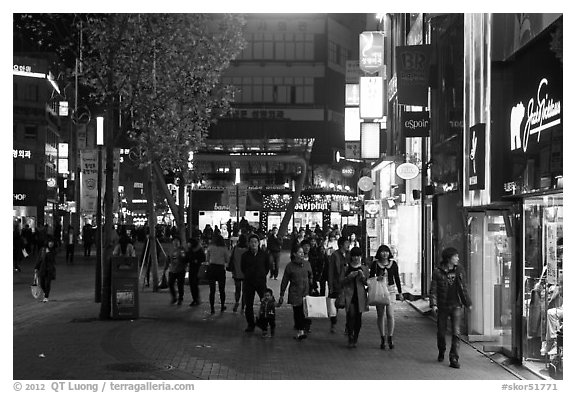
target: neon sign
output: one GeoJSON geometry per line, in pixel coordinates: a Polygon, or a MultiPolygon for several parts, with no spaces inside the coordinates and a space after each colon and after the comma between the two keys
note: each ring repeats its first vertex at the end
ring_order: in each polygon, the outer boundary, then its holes
{"type": "Polygon", "coordinates": [[[561,102],[549,97],[546,89],[548,82],[547,78],[542,78],[539,84],[536,97],[536,101],[533,96],[528,102],[527,107],[525,107],[523,102],[521,101],[512,108],[510,115],[510,134],[511,150],[513,151],[522,148],[525,153],[527,150],[530,135],[537,134],[537,141],[540,141],[541,132],[557,125],[561,124],[561,102]],[[522,124],[525,120],[523,129],[522,124]]]}

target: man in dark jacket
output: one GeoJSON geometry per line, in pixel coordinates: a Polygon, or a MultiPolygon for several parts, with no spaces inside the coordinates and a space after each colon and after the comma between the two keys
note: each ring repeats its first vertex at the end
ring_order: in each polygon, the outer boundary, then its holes
{"type": "MultiPolygon", "coordinates": [[[[341,236],[338,240],[338,250],[335,251],[330,255],[328,267],[328,279],[329,297],[337,299],[342,289],[341,286],[341,276],[346,269],[351,260],[349,250],[350,244],[349,240],[341,236]]],[[[337,321],[337,317],[335,316],[330,318],[331,320],[331,332],[335,333],[335,329],[337,321]]]]}
{"type": "Polygon", "coordinates": [[[282,245],[282,241],[277,237],[278,231],[278,227],[273,227],[270,235],[267,240],[267,248],[271,254],[273,259],[270,274],[270,278],[277,280],[278,274],[280,254],[282,245]]]}
{"type": "Polygon", "coordinates": [[[452,338],[451,347],[449,355],[450,363],[450,367],[456,368],[460,368],[458,352],[460,331],[463,317],[463,306],[471,309],[472,305],[468,293],[465,278],[465,272],[459,265],[458,251],[454,248],[450,247],[443,250],[442,255],[442,260],[439,266],[433,271],[430,294],[430,306],[433,312],[437,317],[437,333],[438,361],[443,361],[446,348],[446,336],[448,316],[450,317],[452,330],[452,338]]]}
{"type": "Polygon", "coordinates": [[[244,276],[244,283],[243,294],[245,298],[245,314],[248,325],[245,332],[253,332],[255,328],[254,312],[253,305],[256,291],[261,301],[267,287],[266,282],[266,278],[269,271],[269,261],[270,255],[259,248],[260,239],[256,234],[252,234],[249,238],[248,251],[244,252],[241,258],[241,269],[244,276]]]}
{"type": "Polygon", "coordinates": [[[198,283],[198,272],[201,264],[206,261],[206,256],[199,239],[195,238],[188,239],[186,254],[186,260],[189,265],[189,285],[193,301],[188,305],[192,307],[200,304],[200,299],[198,283]]]}

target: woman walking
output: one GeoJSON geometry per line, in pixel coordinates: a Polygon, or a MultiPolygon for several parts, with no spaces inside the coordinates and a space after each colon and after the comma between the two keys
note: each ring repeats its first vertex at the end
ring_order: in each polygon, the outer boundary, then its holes
{"type": "Polygon", "coordinates": [[[381,338],[380,348],[385,350],[386,338],[387,336],[388,345],[390,349],[394,349],[393,336],[395,324],[394,313],[394,308],[393,304],[397,293],[399,294],[399,300],[403,300],[401,285],[398,266],[388,245],[382,245],[377,249],[376,257],[370,268],[370,277],[377,277],[378,281],[386,280],[390,296],[390,304],[386,305],[376,305],[377,315],[377,324],[381,338]],[[384,330],[384,319],[386,319],[386,327],[384,330]]]}
{"type": "Polygon", "coordinates": [[[225,244],[224,238],[220,235],[217,235],[212,238],[212,244],[208,247],[207,254],[207,259],[209,262],[208,271],[209,285],[210,289],[209,298],[211,310],[211,314],[215,314],[215,306],[214,308],[215,299],[216,283],[217,281],[220,295],[221,311],[222,313],[226,309],[225,304],[225,291],[226,271],[225,269],[230,259],[230,254],[225,244]]]}
{"type": "Polygon", "coordinates": [[[51,281],[56,278],[55,257],[55,244],[53,239],[50,239],[46,248],[41,251],[41,255],[35,267],[35,272],[38,276],[41,288],[44,293],[44,297],[43,302],[48,302],[51,288],[51,281]]]}
{"type": "Polygon", "coordinates": [[[244,276],[241,267],[241,258],[244,253],[248,250],[247,239],[245,235],[241,234],[239,237],[238,242],[232,249],[230,265],[235,285],[235,303],[233,308],[233,312],[236,312],[241,301],[241,312],[243,312],[245,306],[244,297],[242,293],[242,287],[244,276]]]}
{"type": "Polygon", "coordinates": [[[355,247],[350,250],[351,262],[342,272],[341,279],[342,292],[345,300],[346,320],[346,325],[348,336],[348,348],[355,348],[358,340],[359,333],[362,323],[362,311],[368,311],[368,307],[366,286],[369,273],[369,269],[361,263],[362,255],[361,248],[355,247]]]}
{"type": "Polygon", "coordinates": [[[294,338],[300,340],[304,339],[308,336],[304,331],[309,329],[310,324],[305,318],[303,306],[303,297],[307,296],[313,283],[313,273],[309,262],[305,261],[303,247],[296,244],[291,253],[291,262],[286,266],[281,283],[280,292],[280,296],[278,302],[280,306],[283,302],[283,298],[288,284],[290,284],[288,294],[288,303],[293,306],[294,323],[298,333],[294,338]]]}

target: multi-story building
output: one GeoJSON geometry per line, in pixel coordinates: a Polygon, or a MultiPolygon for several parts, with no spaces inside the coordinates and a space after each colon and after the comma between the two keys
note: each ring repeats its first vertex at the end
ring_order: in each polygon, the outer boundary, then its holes
{"type": "MultiPolygon", "coordinates": [[[[310,161],[304,193],[312,192],[315,199],[322,200],[323,204],[303,205],[298,207],[323,206],[317,209],[297,211],[292,222],[296,227],[348,223],[347,215],[331,214],[342,210],[342,204],[336,203],[340,196],[353,197],[356,187],[353,177],[345,177],[338,166],[333,167],[335,149],[344,149],[344,105],[346,60],[357,58],[359,33],[365,28],[365,14],[247,14],[246,34],[247,45],[240,55],[224,73],[221,81],[239,88],[233,104],[234,112],[230,118],[221,119],[211,131],[208,145],[212,152],[216,144],[224,151],[239,154],[254,154],[254,162],[237,163],[233,161],[214,164],[198,163],[197,172],[203,173],[207,186],[212,189],[233,184],[236,166],[241,168],[242,183],[260,191],[265,201],[269,195],[283,194],[287,183],[289,189],[298,169],[292,163],[270,162],[264,165],[263,155],[292,153],[297,150],[310,161]],[[290,141],[282,148],[282,141],[290,141]]],[[[220,225],[229,219],[225,209],[215,210],[210,207],[193,204],[201,219],[192,221],[203,227],[205,223],[220,225]]],[[[250,218],[264,227],[276,225],[278,220],[269,223],[261,218],[250,218]]],[[[263,211],[260,206],[251,206],[248,210],[263,211]]],[[[271,212],[273,216],[283,216],[283,212],[271,212]]],[[[192,198],[196,201],[207,198],[192,198]]]]}
{"type": "Polygon", "coordinates": [[[13,57],[13,207],[13,220],[22,226],[27,225],[34,229],[47,223],[52,228],[58,208],[58,144],[60,140],[58,109],[52,98],[57,87],[49,70],[50,61],[48,56],[21,55],[13,57]]]}

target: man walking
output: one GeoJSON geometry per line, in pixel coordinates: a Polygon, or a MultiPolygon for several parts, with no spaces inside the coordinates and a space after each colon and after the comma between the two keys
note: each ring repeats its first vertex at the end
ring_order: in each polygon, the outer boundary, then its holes
{"type": "Polygon", "coordinates": [[[446,336],[448,317],[451,321],[452,335],[451,349],[449,354],[450,367],[456,368],[460,368],[458,351],[459,347],[459,340],[461,325],[463,317],[463,307],[472,308],[466,285],[464,269],[459,264],[459,260],[458,251],[454,248],[450,247],[442,250],[442,260],[439,266],[433,270],[430,294],[430,306],[437,319],[437,332],[438,362],[443,361],[446,348],[446,336]]]}
{"type": "Polygon", "coordinates": [[[244,276],[244,286],[243,290],[245,302],[245,312],[246,320],[248,325],[244,332],[253,332],[255,328],[255,323],[253,305],[256,292],[258,294],[261,301],[263,297],[266,289],[266,278],[269,271],[269,254],[259,248],[259,237],[255,233],[249,236],[248,250],[242,254],[241,261],[241,269],[244,276]]]}
{"type": "Polygon", "coordinates": [[[271,254],[273,259],[273,262],[271,267],[270,278],[277,280],[279,268],[279,263],[280,255],[282,244],[281,240],[277,237],[278,231],[278,227],[273,227],[270,235],[267,240],[267,248],[271,254]]]}
{"type": "MultiPolygon", "coordinates": [[[[337,300],[342,290],[341,276],[351,261],[349,252],[350,242],[344,237],[340,237],[338,240],[338,250],[334,252],[330,255],[328,269],[328,279],[329,297],[337,300]]],[[[329,318],[331,319],[331,333],[335,333],[336,331],[337,316],[329,318]]]]}

